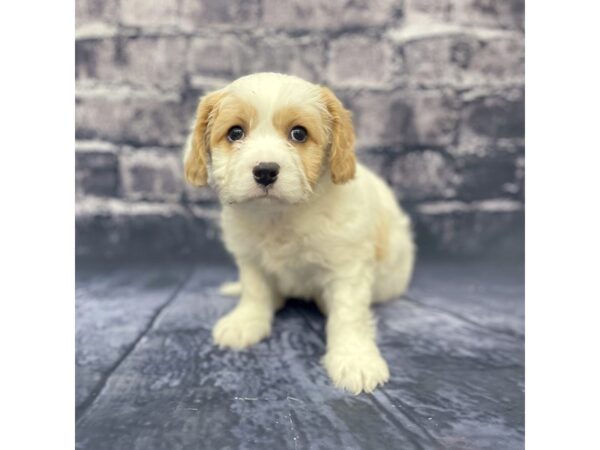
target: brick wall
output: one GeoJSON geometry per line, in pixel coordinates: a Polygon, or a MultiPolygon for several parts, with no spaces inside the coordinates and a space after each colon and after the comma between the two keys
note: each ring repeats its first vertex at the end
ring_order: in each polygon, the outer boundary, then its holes
{"type": "Polygon", "coordinates": [[[211,191],[187,187],[182,180],[181,148],[199,96],[245,74],[260,71],[275,71],[295,74],[314,82],[328,84],[354,113],[360,159],[386,177],[413,218],[421,251],[469,255],[491,251],[520,252],[522,243],[524,168],[524,59],[523,0],[233,0],[78,0],[76,6],[76,140],[77,252],[80,257],[190,256],[221,255],[216,224],[218,209],[211,191]]]}

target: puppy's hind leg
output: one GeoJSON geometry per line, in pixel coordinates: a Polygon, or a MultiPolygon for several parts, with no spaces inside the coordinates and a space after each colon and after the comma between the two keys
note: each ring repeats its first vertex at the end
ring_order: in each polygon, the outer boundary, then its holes
{"type": "Polygon", "coordinates": [[[385,302],[403,295],[407,289],[411,279],[415,260],[415,247],[408,224],[408,222],[404,223],[399,223],[393,230],[390,235],[390,240],[388,252],[388,258],[377,262],[375,273],[375,278],[373,288],[373,303],[385,302]]]}
{"type": "Polygon", "coordinates": [[[240,281],[233,282],[226,282],[222,284],[219,288],[219,293],[224,296],[233,297],[237,297],[241,296],[242,292],[242,286],[240,281]]]}
{"type": "MultiPolygon", "coordinates": [[[[231,297],[240,297],[242,294],[242,285],[240,281],[236,281],[234,282],[226,282],[222,284],[219,288],[219,293],[224,296],[231,297]]],[[[279,311],[285,304],[285,298],[279,295],[274,298],[274,305],[275,311],[279,311]]]]}

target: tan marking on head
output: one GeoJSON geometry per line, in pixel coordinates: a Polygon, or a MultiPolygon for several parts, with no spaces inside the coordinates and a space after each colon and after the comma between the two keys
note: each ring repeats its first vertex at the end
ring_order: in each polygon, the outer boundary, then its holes
{"type": "Polygon", "coordinates": [[[211,147],[215,147],[218,145],[222,148],[230,151],[233,147],[227,138],[227,134],[230,128],[236,125],[242,127],[246,136],[248,135],[257,122],[257,118],[258,114],[254,106],[234,95],[227,95],[220,103],[218,112],[215,118],[212,132],[210,138],[211,147]]]}
{"type": "Polygon", "coordinates": [[[224,95],[221,91],[215,91],[204,96],[199,103],[196,113],[195,121],[191,137],[191,148],[184,162],[184,172],[186,180],[193,185],[200,186],[206,185],[207,181],[207,167],[209,147],[209,137],[216,110],[220,101],[224,95]]]}
{"type": "Polygon", "coordinates": [[[299,106],[287,106],[278,110],[273,117],[273,124],[279,133],[297,149],[307,179],[310,185],[314,187],[320,177],[324,153],[324,147],[327,141],[326,125],[318,109],[299,106]],[[307,140],[302,143],[290,141],[289,136],[290,130],[297,126],[303,126],[307,131],[307,140]]]}
{"type": "Polygon", "coordinates": [[[354,178],[356,170],[356,158],[354,153],[355,135],[350,112],[344,108],[341,102],[330,89],[322,86],[321,91],[322,100],[328,112],[331,123],[331,145],[330,168],[332,181],[336,184],[342,184],[354,178]]]}

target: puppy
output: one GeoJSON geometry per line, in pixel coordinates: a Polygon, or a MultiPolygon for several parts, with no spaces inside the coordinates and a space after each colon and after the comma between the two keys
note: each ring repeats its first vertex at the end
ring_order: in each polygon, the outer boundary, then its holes
{"type": "Polygon", "coordinates": [[[204,96],[198,106],[194,125],[185,147],[184,168],[186,180],[196,186],[211,185],[216,191],[222,204],[221,223],[225,245],[237,263],[241,284],[240,301],[234,309],[218,321],[213,330],[214,341],[221,347],[243,349],[270,335],[274,314],[288,297],[314,299],[326,318],[327,349],[322,361],[333,383],[354,393],[369,392],[389,379],[389,370],[376,344],[374,322],[369,305],[400,296],[405,291],[411,276],[415,254],[409,218],[399,207],[392,192],[380,178],[356,161],[354,150],[355,138],[351,116],[331,90],[292,76],[273,73],[259,73],[240,78],[224,88],[204,96]]]}

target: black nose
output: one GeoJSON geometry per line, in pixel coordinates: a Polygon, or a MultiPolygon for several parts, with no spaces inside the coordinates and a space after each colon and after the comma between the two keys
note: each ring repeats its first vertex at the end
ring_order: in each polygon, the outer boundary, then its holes
{"type": "Polygon", "coordinates": [[[261,162],[253,168],[253,173],[255,181],[263,186],[267,186],[274,183],[276,181],[280,168],[279,164],[272,162],[261,162]]]}

